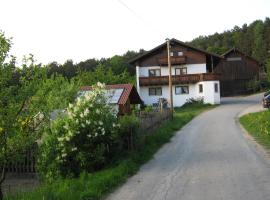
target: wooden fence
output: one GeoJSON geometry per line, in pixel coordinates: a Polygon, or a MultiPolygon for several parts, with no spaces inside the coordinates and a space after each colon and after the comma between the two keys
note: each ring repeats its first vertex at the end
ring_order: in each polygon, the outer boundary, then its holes
{"type": "Polygon", "coordinates": [[[166,121],[171,118],[172,114],[170,110],[171,109],[163,109],[162,112],[158,110],[157,111],[153,111],[148,113],[144,112],[139,113],[138,115],[140,122],[140,130],[147,131],[154,129],[159,126],[162,122],[166,121]]]}
{"type": "MultiPolygon", "coordinates": [[[[9,162],[7,166],[6,167],[6,171],[8,174],[12,174],[16,175],[21,174],[32,174],[36,173],[36,158],[37,146],[36,144],[33,148],[27,151],[23,154],[22,158],[15,162],[9,162]]],[[[150,131],[154,129],[160,125],[163,122],[170,119],[171,117],[171,111],[168,109],[163,109],[163,111],[162,112],[157,110],[156,111],[146,112],[142,112],[138,113],[138,117],[140,122],[140,132],[150,131]]]]}
{"type": "Polygon", "coordinates": [[[37,149],[36,145],[35,147],[32,148],[23,153],[20,159],[17,160],[19,161],[13,162],[8,162],[7,166],[6,167],[6,172],[10,174],[32,173],[36,173],[36,156],[35,156],[37,149]]]}

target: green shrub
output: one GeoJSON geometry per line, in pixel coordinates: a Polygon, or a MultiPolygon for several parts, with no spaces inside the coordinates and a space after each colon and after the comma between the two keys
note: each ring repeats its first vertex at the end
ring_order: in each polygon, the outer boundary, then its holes
{"type": "Polygon", "coordinates": [[[153,106],[146,106],[143,111],[147,113],[153,112],[154,108],[153,110],[153,106]]]}
{"type": "Polygon", "coordinates": [[[119,121],[120,126],[120,130],[119,131],[121,140],[122,148],[122,149],[126,149],[131,150],[135,148],[135,146],[137,138],[138,134],[137,136],[139,125],[139,121],[137,117],[133,114],[131,115],[126,115],[121,117],[119,121]]]}
{"type": "Polygon", "coordinates": [[[198,97],[200,98],[191,98],[187,99],[185,103],[182,107],[184,107],[192,105],[203,105],[204,104],[204,100],[203,97],[198,97]]]}
{"type": "Polygon", "coordinates": [[[82,171],[91,172],[103,167],[113,153],[112,149],[119,139],[119,125],[117,122],[117,112],[114,107],[107,104],[107,99],[105,94],[104,85],[100,84],[96,84],[92,89],[83,96],[78,98],[74,105],[70,104],[66,111],[66,115],[59,118],[52,122],[51,127],[47,129],[46,135],[43,139],[43,143],[40,149],[40,157],[38,162],[39,166],[39,171],[46,180],[51,181],[56,178],[63,177],[77,177],[82,171]]]}

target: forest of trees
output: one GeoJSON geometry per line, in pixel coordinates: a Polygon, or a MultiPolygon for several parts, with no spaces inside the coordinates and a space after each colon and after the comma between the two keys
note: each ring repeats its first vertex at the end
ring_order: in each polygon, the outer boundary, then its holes
{"type": "Polygon", "coordinates": [[[264,21],[260,20],[257,20],[248,25],[245,24],[241,27],[236,26],[231,30],[225,31],[222,33],[216,33],[212,35],[206,36],[201,36],[191,41],[190,44],[194,46],[208,51],[213,53],[222,54],[233,47],[235,47],[242,51],[248,55],[253,57],[262,63],[266,63],[270,56],[270,18],[266,18],[264,21]]]}
{"type": "Polygon", "coordinates": [[[106,69],[106,71],[110,70],[112,74],[119,75],[123,73],[127,73],[129,75],[134,76],[135,74],[135,68],[128,63],[128,61],[144,52],[145,51],[141,49],[139,52],[132,51],[128,51],[124,54],[120,56],[121,55],[116,55],[110,58],[102,58],[98,60],[93,58],[82,61],[78,63],[75,63],[71,60],[67,60],[64,64],[60,64],[56,62],[52,62],[47,65],[46,66],[48,70],[48,74],[49,76],[55,73],[60,74],[69,79],[73,78],[81,72],[94,72],[98,67],[106,69]]]}

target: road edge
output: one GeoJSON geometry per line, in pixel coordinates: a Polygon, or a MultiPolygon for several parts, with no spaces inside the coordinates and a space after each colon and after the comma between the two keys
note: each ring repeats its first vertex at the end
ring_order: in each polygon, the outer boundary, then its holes
{"type": "MultiPolygon", "coordinates": [[[[242,115],[240,114],[243,112],[241,112],[236,116],[235,121],[237,125],[240,129],[242,133],[242,135],[247,142],[249,146],[251,146],[255,151],[257,153],[264,158],[264,159],[270,166],[270,150],[268,150],[263,146],[257,142],[255,138],[248,132],[240,122],[239,120],[242,115]]],[[[245,115],[249,113],[244,114],[245,115]]]]}

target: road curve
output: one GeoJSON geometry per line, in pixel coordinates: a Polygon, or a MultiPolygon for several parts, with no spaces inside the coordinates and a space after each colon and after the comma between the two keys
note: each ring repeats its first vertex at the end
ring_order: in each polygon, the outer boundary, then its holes
{"type": "Polygon", "coordinates": [[[270,200],[270,165],[267,159],[259,153],[256,149],[243,135],[242,129],[239,126],[236,119],[239,114],[248,108],[253,107],[260,102],[261,94],[245,97],[227,98],[223,99],[222,105],[212,110],[206,112],[197,117],[188,124],[173,137],[170,143],[163,146],[155,155],[153,159],[146,164],[142,166],[139,172],[128,180],[124,185],[108,196],[108,200],[270,200]]]}

